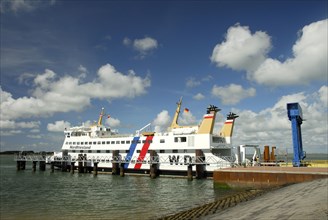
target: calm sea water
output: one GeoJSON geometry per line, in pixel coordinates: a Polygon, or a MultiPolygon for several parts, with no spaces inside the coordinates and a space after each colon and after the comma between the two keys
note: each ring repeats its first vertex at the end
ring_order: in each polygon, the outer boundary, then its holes
{"type": "Polygon", "coordinates": [[[13,156],[0,155],[0,162],[1,188],[0,197],[1,201],[0,206],[0,219],[112,219],[152,219],[200,205],[234,192],[214,189],[212,180],[199,180],[187,181],[186,179],[174,178],[160,177],[156,179],[151,179],[147,176],[128,176],[122,177],[103,174],[99,174],[95,177],[91,174],[73,174],[57,171],[50,173],[49,167],[44,171],[39,171],[37,166],[37,171],[32,173],[32,163],[27,163],[25,171],[16,171],[16,164],[13,160],[13,156]]]}

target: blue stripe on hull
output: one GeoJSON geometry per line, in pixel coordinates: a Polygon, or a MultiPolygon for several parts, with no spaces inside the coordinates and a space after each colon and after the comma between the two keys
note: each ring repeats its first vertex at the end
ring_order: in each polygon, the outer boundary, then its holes
{"type": "MultiPolygon", "coordinates": [[[[131,159],[136,148],[138,142],[140,138],[141,137],[134,137],[129,149],[129,153],[127,154],[126,159],[129,160],[131,159]]],[[[124,166],[125,169],[127,169],[129,165],[129,163],[125,163],[124,166]]]]}

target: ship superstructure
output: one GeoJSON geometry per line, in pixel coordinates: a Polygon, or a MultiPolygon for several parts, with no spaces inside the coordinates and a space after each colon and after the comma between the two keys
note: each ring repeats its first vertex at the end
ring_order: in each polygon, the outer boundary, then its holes
{"type": "MultiPolygon", "coordinates": [[[[177,104],[176,111],[171,125],[166,132],[142,131],[150,124],[130,135],[122,135],[108,127],[103,125],[104,109],[102,109],[97,123],[90,126],[83,126],[69,128],[64,130],[65,138],[62,148],[62,154],[71,158],[74,162],[83,157],[85,161],[89,161],[89,167],[94,166],[94,161],[97,161],[97,168],[102,171],[112,171],[114,165],[113,159],[124,161],[123,166],[126,172],[139,173],[148,173],[151,168],[149,158],[156,161],[156,168],[160,174],[186,174],[186,165],[195,164],[202,164],[202,169],[206,174],[210,176],[214,169],[229,167],[234,160],[232,157],[232,151],[231,138],[233,131],[234,121],[238,116],[233,113],[228,114],[227,118],[221,130],[217,135],[213,133],[217,112],[221,110],[211,104],[207,109],[200,124],[192,126],[182,126],[178,124],[178,120],[182,103],[182,98],[177,104]]],[[[196,166],[192,169],[196,172],[196,166]]]]}

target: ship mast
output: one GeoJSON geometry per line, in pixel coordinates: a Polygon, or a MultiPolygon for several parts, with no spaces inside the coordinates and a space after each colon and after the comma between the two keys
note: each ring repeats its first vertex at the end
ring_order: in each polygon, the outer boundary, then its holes
{"type": "Polygon", "coordinates": [[[102,120],[104,113],[104,108],[102,108],[102,110],[99,116],[98,122],[97,125],[100,126],[102,125],[102,120]]]}
{"type": "Polygon", "coordinates": [[[178,119],[180,112],[180,110],[182,102],[182,96],[179,101],[180,102],[175,103],[177,104],[177,108],[172,122],[170,127],[171,129],[179,127],[178,123],[178,119]]]}

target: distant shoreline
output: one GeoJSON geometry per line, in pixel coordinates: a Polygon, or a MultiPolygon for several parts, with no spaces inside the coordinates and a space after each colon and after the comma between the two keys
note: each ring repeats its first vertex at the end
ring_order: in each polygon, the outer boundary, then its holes
{"type": "Polygon", "coordinates": [[[43,151],[39,152],[29,151],[19,151],[13,150],[15,151],[4,151],[0,152],[0,155],[11,155],[18,154],[23,152],[27,154],[39,154],[44,153],[49,154],[53,154],[53,152],[47,152],[43,151]]]}

